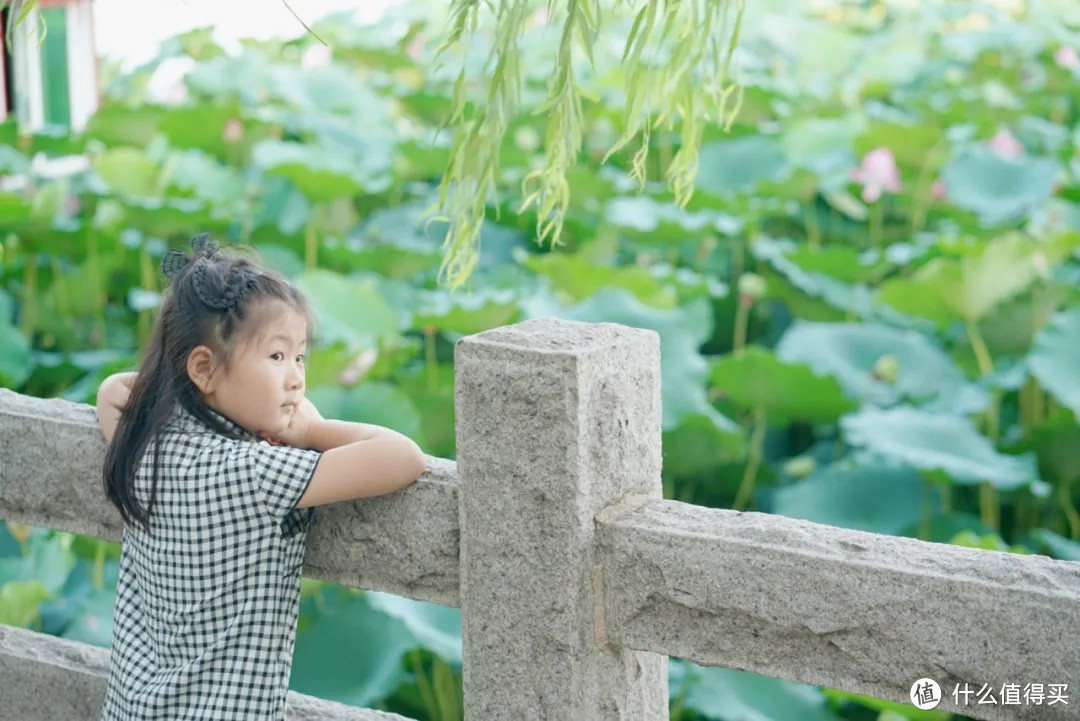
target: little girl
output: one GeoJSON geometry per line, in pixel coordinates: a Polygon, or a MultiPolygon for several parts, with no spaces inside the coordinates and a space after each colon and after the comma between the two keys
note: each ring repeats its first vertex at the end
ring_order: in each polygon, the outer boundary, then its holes
{"type": "Polygon", "coordinates": [[[304,297],[282,276],[240,256],[221,254],[205,234],[192,240],[193,255],[169,250],[161,267],[170,282],[138,373],[117,374],[103,381],[97,399],[100,426],[108,444],[103,474],[107,495],[125,520],[108,683],[102,721],[283,720],[293,653],[305,543],[317,505],[390,493],[415,481],[425,471],[425,456],[411,439],[380,426],[324,419],[305,397],[305,348],[312,331],[312,314],[304,297]]]}

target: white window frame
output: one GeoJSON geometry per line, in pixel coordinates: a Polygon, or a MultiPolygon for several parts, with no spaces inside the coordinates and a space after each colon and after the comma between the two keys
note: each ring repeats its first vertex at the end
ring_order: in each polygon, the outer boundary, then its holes
{"type": "Polygon", "coordinates": [[[88,120],[99,107],[99,95],[97,61],[94,43],[94,27],[91,0],[79,0],[68,5],[66,9],[69,99],[71,129],[73,133],[82,132],[88,120]]]}
{"type": "MultiPolygon", "coordinates": [[[[7,106],[6,93],[7,53],[6,42],[0,42],[0,122],[7,120],[9,110],[7,106]]],[[[1,27],[0,32],[6,32],[6,27],[1,27]]]]}
{"type": "Polygon", "coordinates": [[[32,132],[44,127],[44,105],[39,33],[40,14],[36,7],[29,11],[21,23],[12,33],[13,45],[12,49],[14,88],[14,106],[13,111],[19,126],[32,132]]]}
{"type": "MultiPolygon", "coordinates": [[[[84,129],[88,120],[98,108],[100,103],[92,8],[90,0],[76,0],[64,6],[67,28],[66,38],[69,102],[69,122],[72,133],[79,133],[84,129]]],[[[39,35],[40,14],[38,8],[33,8],[13,32],[12,73],[15,80],[14,107],[6,110],[14,114],[20,126],[33,133],[45,125],[44,91],[39,35]]],[[[3,116],[3,98],[0,98],[0,120],[3,116]]],[[[4,79],[0,67],[0,83],[4,79]]]]}

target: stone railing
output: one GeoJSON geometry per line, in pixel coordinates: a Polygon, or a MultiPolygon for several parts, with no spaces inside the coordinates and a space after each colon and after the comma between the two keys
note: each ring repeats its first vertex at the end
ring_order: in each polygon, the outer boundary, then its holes
{"type": "MultiPolygon", "coordinates": [[[[455,348],[456,463],[434,458],[419,481],[391,495],[323,507],[309,538],[304,576],[461,608],[466,721],[514,720],[657,721],[669,718],[667,656],[909,703],[912,684],[925,676],[941,684],[940,708],[980,719],[1080,719],[1080,703],[1001,705],[1002,684],[1067,684],[1073,692],[1080,678],[1080,563],[981,550],[838,528],[769,514],[705,508],[661,499],[661,352],[656,332],[603,323],[580,323],[547,317],[462,338],[455,348]],[[989,684],[999,704],[956,703],[951,692],[958,686],[976,692],[989,684]]],[[[91,406],[0,391],[0,518],[120,541],[121,519],[104,497],[100,479],[104,444],[91,406]]],[[[27,721],[96,719],[104,691],[108,651],[12,627],[0,627],[0,713],[27,721]]],[[[401,719],[291,694],[289,718],[401,719]]]]}

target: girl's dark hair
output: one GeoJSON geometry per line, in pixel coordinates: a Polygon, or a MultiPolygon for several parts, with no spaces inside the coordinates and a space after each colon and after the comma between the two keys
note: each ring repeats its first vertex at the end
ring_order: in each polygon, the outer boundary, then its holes
{"type": "Polygon", "coordinates": [[[203,234],[193,239],[191,256],[171,249],[162,260],[162,270],[170,280],[127,403],[119,407],[120,417],[115,434],[107,448],[103,473],[106,494],[127,523],[136,522],[148,530],[150,517],[156,497],[160,463],[160,430],[170,420],[176,402],[219,434],[234,438],[235,434],[209,410],[187,372],[187,361],[191,351],[201,344],[210,348],[219,367],[230,369],[236,351],[256,338],[271,320],[267,301],[280,301],[306,318],[309,341],[314,331],[314,317],[306,298],[280,274],[261,265],[252,249],[238,246],[241,253],[218,251],[218,246],[203,234]],[[152,438],[155,446],[149,502],[144,510],[135,496],[136,470],[152,438]]]}

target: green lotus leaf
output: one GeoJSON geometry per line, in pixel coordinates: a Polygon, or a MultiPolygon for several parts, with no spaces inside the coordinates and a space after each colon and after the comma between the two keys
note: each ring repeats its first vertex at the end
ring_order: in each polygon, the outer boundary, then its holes
{"type": "Polygon", "coordinates": [[[1003,490],[1012,490],[1038,481],[1033,453],[1017,456],[999,453],[985,436],[980,435],[970,420],[950,414],[932,413],[908,407],[886,410],[867,408],[856,414],[844,417],[841,423],[846,440],[853,445],[923,470],[931,471],[940,470],[959,483],[976,484],[987,481],[1003,490]]]}
{"type": "MultiPolygon", "coordinates": [[[[861,463],[843,461],[822,468],[796,483],[775,490],[771,512],[794,518],[798,518],[828,525],[897,536],[910,525],[920,521],[923,511],[924,480],[913,467],[905,465],[891,465],[879,462],[861,463]]],[[[934,495],[932,511],[940,505],[934,495]]]]}
{"type": "Polygon", "coordinates": [[[977,322],[998,305],[1026,290],[1043,272],[1040,266],[1051,267],[1070,255],[1080,243],[1080,232],[1064,231],[1044,240],[1036,241],[1019,234],[1010,234],[985,243],[966,248],[955,258],[938,257],[923,266],[909,279],[901,278],[888,281],[879,289],[879,298],[900,311],[931,320],[942,327],[955,319],[977,322]]]}
{"type": "Polygon", "coordinates": [[[320,591],[319,597],[306,599],[302,604],[302,628],[298,628],[289,688],[294,691],[360,707],[371,707],[375,702],[390,696],[407,678],[401,657],[416,645],[416,639],[405,625],[372,608],[364,597],[342,588],[327,586],[320,591]]]}
{"type": "Polygon", "coordinates": [[[950,203],[977,214],[983,223],[995,224],[1019,217],[1051,198],[1058,163],[1052,159],[1025,155],[1015,158],[1006,158],[985,147],[978,146],[965,149],[941,171],[950,203]]]}
{"type": "Polygon", "coordinates": [[[132,196],[153,196],[156,191],[159,169],[156,163],[142,150],[131,147],[117,147],[105,151],[93,161],[93,168],[104,183],[114,192],[132,196]]]}
{"type": "Polygon", "coordinates": [[[683,705],[706,718],[728,721],[840,721],[841,717],[833,712],[821,690],[810,685],[773,678],[743,671],[713,667],[704,667],[679,659],[669,661],[669,684],[675,697],[685,687],[683,705]]]}
{"type": "Polygon", "coordinates": [[[1063,405],[1080,416],[1080,346],[1080,308],[1073,308],[1056,314],[1046,328],[1038,334],[1027,360],[1028,367],[1039,383],[1063,405]]]}
{"type": "Polygon", "coordinates": [[[311,298],[317,314],[319,331],[326,341],[341,340],[360,347],[376,347],[380,339],[396,337],[399,332],[398,317],[394,310],[382,297],[372,279],[352,279],[328,270],[317,269],[305,272],[292,281],[311,298]]]}
{"type": "Polygon", "coordinates": [[[696,187],[706,192],[721,195],[749,191],[761,181],[782,179],[790,170],[781,145],[775,139],[762,135],[750,135],[730,140],[713,141],[703,144],[700,150],[700,169],[696,181],[696,187]]]}
{"type": "Polygon", "coordinates": [[[770,423],[783,424],[798,420],[819,423],[831,422],[857,406],[856,402],[846,396],[839,383],[833,377],[816,375],[810,367],[802,364],[786,363],[771,352],[755,346],[745,348],[744,353],[724,355],[711,363],[710,381],[722,394],[746,409],[762,409],[770,423]]]}
{"type": "Polygon", "coordinates": [[[265,140],[256,145],[253,150],[253,161],[270,174],[286,178],[310,199],[316,201],[327,201],[342,197],[357,195],[365,191],[365,180],[359,176],[357,166],[348,157],[333,153],[327,149],[300,143],[265,140]]]}
{"type": "Polygon", "coordinates": [[[787,362],[806,364],[817,372],[834,376],[851,395],[882,405],[890,405],[904,398],[929,398],[967,381],[964,375],[947,354],[921,333],[872,323],[820,323],[797,321],[786,332],[776,347],[777,356],[787,362]],[[874,376],[875,364],[888,355],[897,361],[897,373],[892,383],[874,376]]]}

